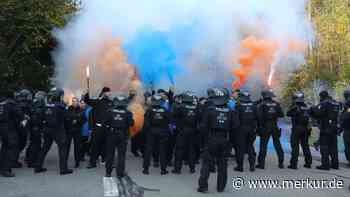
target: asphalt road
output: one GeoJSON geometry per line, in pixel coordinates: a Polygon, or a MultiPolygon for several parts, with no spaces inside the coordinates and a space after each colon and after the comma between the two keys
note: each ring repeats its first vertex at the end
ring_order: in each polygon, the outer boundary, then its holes
{"type": "MultiPolygon", "coordinates": [[[[160,189],[160,192],[146,192],[145,197],[183,197],[218,196],[222,197],[241,196],[247,197],[251,196],[282,197],[301,197],[305,196],[312,197],[350,197],[350,192],[348,188],[350,184],[350,169],[342,165],[341,170],[334,170],[327,172],[327,174],[314,168],[319,162],[315,160],[313,165],[313,169],[305,169],[302,167],[304,159],[300,158],[299,170],[281,169],[277,169],[276,155],[272,149],[269,153],[265,170],[258,170],[254,173],[248,172],[248,166],[245,166],[245,172],[241,173],[233,171],[234,163],[231,159],[229,165],[228,183],[225,192],[220,194],[215,191],[216,185],[216,174],[212,174],[210,178],[209,194],[201,194],[196,192],[198,178],[199,176],[199,165],[197,168],[197,173],[192,175],[188,171],[187,167],[184,168],[182,175],[175,175],[171,174],[161,177],[159,168],[151,168],[148,176],[141,174],[141,168],[142,164],[141,159],[128,155],[127,160],[127,170],[130,176],[140,185],[151,188],[160,189]],[[250,188],[248,184],[249,180],[266,179],[283,181],[284,180],[302,181],[307,179],[312,180],[330,180],[336,178],[338,183],[343,183],[345,187],[336,189],[330,188],[300,188],[258,189],[250,188]],[[238,177],[244,179],[244,183],[240,190],[234,190],[232,185],[232,180],[238,177]]],[[[71,175],[63,176],[58,175],[58,169],[57,150],[54,145],[45,163],[45,167],[49,168],[47,173],[41,174],[34,174],[31,169],[25,168],[15,170],[16,178],[6,178],[0,177],[0,197],[100,197],[104,196],[103,176],[104,176],[104,166],[100,165],[97,169],[86,169],[86,162],[71,175]]],[[[73,166],[73,158],[71,157],[69,166],[73,166]]],[[[286,162],[290,156],[286,153],[286,162]]]]}

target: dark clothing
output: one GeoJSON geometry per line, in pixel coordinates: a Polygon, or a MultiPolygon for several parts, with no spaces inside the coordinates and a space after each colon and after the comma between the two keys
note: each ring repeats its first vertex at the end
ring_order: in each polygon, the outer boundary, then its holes
{"type": "Polygon", "coordinates": [[[237,163],[239,169],[243,169],[244,154],[248,153],[248,159],[251,169],[255,167],[256,154],[254,144],[256,137],[256,132],[258,120],[257,110],[257,106],[252,102],[241,102],[236,106],[236,110],[238,114],[240,122],[240,126],[235,135],[236,140],[235,144],[237,145],[237,163]]]}
{"type": "Polygon", "coordinates": [[[43,148],[39,153],[38,160],[35,165],[36,168],[39,169],[43,168],[45,158],[51,147],[53,142],[57,143],[58,148],[59,164],[60,172],[63,172],[67,170],[66,149],[66,136],[65,125],[66,109],[64,104],[59,102],[53,102],[55,103],[50,103],[45,106],[43,120],[44,134],[43,138],[44,138],[43,148]]]}
{"type": "Polygon", "coordinates": [[[18,153],[18,136],[16,130],[18,122],[23,119],[23,115],[17,107],[15,101],[8,99],[0,99],[0,138],[2,143],[0,151],[0,170],[10,172],[12,164],[17,160],[16,154],[18,153]]]}
{"type": "Polygon", "coordinates": [[[350,102],[346,102],[343,106],[344,107],[343,111],[341,115],[341,127],[343,131],[343,135],[344,145],[345,150],[344,150],[346,158],[350,164],[350,102]]]}
{"type": "Polygon", "coordinates": [[[265,160],[267,151],[267,147],[268,143],[270,137],[272,137],[274,147],[277,153],[279,165],[283,164],[284,158],[284,153],[280,141],[281,131],[277,124],[278,123],[278,119],[284,117],[282,109],[279,103],[271,99],[266,99],[259,104],[257,110],[258,114],[259,124],[258,133],[260,137],[260,147],[258,159],[258,165],[263,168],[265,165],[265,160]]]}
{"type": "MultiPolygon", "coordinates": [[[[18,124],[18,129],[17,127],[18,137],[18,151],[16,156],[18,161],[21,152],[26,148],[28,140],[28,136],[31,132],[30,129],[29,124],[28,124],[24,126],[19,123],[18,124]]],[[[17,103],[19,109],[23,114],[24,118],[30,121],[32,109],[32,104],[28,101],[22,101],[17,103]]],[[[26,160],[28,160],[28,153],[26,153],[26,160]]],[[[32,139],[31,137],[30,139],[32,139]]]]}
{"type": "Polygon", "coordinates": [[[132,113],[126,109],[122,108],[115,108],[110,110],[107,116],[106,122],[103,124],[107,127],[106,136],[106,174],[109,175],[111,174],[113,167],[114,160],[115,154],[115,149],[117,148],[118,155],[116,171],[117,176],[120,177],[124,176],[125,172],[125,158],[127,146],[128,137],[129,137],[128,129],[135,124],[134,122],[132,113]]]}
{"type": "Polygon", "coordinates": [[[311,166],[312,162],[312,156],[310,151],[309,142],[308,144],[310,133],[311,135],[311,129],[309,123],[310,118],[309,113],[309,109],[305,103],[298,103],[292,106],[291,106],[287,113],[287,117],[291,117],[292,121],[292,130],[290,139],[292,152],[291,155],[290,166],[296,168],[298,164],[299,150],[299,146],[300,144],[302,148],[306,166],[311,166]]]}
{"type": "Polygon", "coordinates": [[[224,106],[210,106],[206,111],[203,117],[200,128],[204,133],[206,141],[204,143],[204,151],[202,157],[202,165],[200,173],[199,184],[200,189],[208,189],[208,181],[210,173],[210,168],[214,161],[216,162],[218,175],[217,182],[217,191],[223,191],[226,185],[227,181],[227,153],[229,146],[229,140],[232,133],[233,129],[237,129],[239,126],[239,120],[238,116],[235,111],[230,110],[226,105],[224,106]]]}
{"type": "Polygon", "coordinates": [[[333,167],[334,168],[339,168],[338,153],[337,141],[338,127],[338,120],[341,108],[341,105],[337,102],[331,99],[326,99],[321,101],[319,105],[312,108],[310,112],[312,116],[320,122],[320,145],[321,159],[322,167],[327,168],[333,167]],[[329,157],[331,157],[331,167],[330,162],[329,157]]]}
{"type": "Polygon", "coordinates": [[[178,132],[176,140],[175,153],[175,170],[179,171],[181,170],[183,161],[187,152],[187,158],[190,169],[194,169],[195,165],[196,155],[195,148],[197,141],[197,129],[199,124],[200,118],[199,110],[197,105],[189,104],[183,104],[178,107],[174,107],[173,116],[176,122],[178,132]]]}
{"type": "Polygon", "coordinates": [[[66,159],[68,162],[69,158],[70,150],[72,140],[74,144],[74,152],[75,166],[79,166],[81,155],[80,150],[81,152],[82,140],[81,131],[82,127],[85,117],[82,110],[81,111],[80,107],[76,107],[70,106],[66,114],[65,121],[66,134],[67,138],[66,143],[67,141],[66,147],[67,152],[66,155],[66,159]]]}
{"type": "Polygon", "coordinates": [[[33,104],[33,106],[31,114],[31,118],[29,122],[30,134],[29,141],[29,145],[27,149],[26,156],[27,163],[30,168],[38,159],[38,154],[41,150],[42,149],[42,145],[43,139],[42,141],[43,131],[43,126],[42,121],[44,113],[45,105],[44,103],[40,103],[38,102],[33,104]]]}
{"type": "Polygon", "coordinates": [[[101,155],[103,160],[105,156],[106,145],[105,142],[106,131],[105,127],[106,128],[103,124],[106,120],[108,114],[108,110],[112,109],[112,102],[111,100],[107,98],[91,99],[89,98],[89,94],[85,94],[85,99],[86,103],[92,107],[91,116],[91,127],[92,131],[91,138],[91,148],[90,165],[94,166],[95,165],[99,155],[101,155]]]}
{"type": "Polygon", "coordinates": [[[66,136],[65,131],[61,128],[45,128],[44,134],[43,137],[44,141],[42,150],[40,151],[38,156],[38,160],[35,164],[36,168],[42,168],[47,154],[51,148],[51,147],[54,141],[56,143],[58,147],[58,151],[59,165],[60,172],[64,172],[68,169],[67,165],[66,154],[66,136]]]}
{"type": "Polygon", "coordinates": [[[166,170],[168,162],[167,159],[167,150],[169,135],[170,135],[169,128],[170,121],[171,115],[167,110],[160,106],[154,106],[146,111],[145,116],[145,122],[143,131],[146,133],[146,151],[144,157],[143,168],[148,170],[150,164],[150,160],[154,149],[158,149],[159,151],[161,170],[164,171],[166,170]],[[155,141],[159,141],[158,146],[155,146],[155,141]]]}

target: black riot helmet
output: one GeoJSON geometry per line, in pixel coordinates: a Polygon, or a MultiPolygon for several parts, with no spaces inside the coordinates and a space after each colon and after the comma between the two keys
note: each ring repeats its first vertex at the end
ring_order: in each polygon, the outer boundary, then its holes
{"type": "Polygon", "coordinates": [[[326,100],[326,99],[330,98],[330,96],[328,92],[329,91],[324,90],[319,93],[320,99],[322,101],[326,100]]]}
{"type": "Polygon", "coordinates": [[[344,96],[345,101],[350,102],[350,89],[345,89],[347,90],[344,90],[343,96],[344,96]]]}
{"type": "Polygon", "coordinates": [[[273,99],[271,98],[276,97],[274,93],[273,94],[272,90],[265,90],[261,92],[261,95],[263,99],[273,99]]]}
{"type": "Polygon", "coordinates": [[[53,88],[48,92],[48,96],[47,96],[49,101],[54,102],[61,102],[63,99],[64,94],[64,90],[60,88],[55,87],[53,88]]]}
{"type": "Polygon", "coordinates": [[[213,102],[214,105],[219,106],[227,104],[229,97],[228,93],[225,89],[215,88],[211,88],[207,90],[208,95],[209,99],[213,102]]]}
{"type": "Polygon", "coordinates": [[[31,101],[33,99],[33,95],[32,95],[31,91],[30,91],[27,89],[23,89],[19,91],[15,94],[16,96],[16,100],[21,101],[31,101]]]}
{"type": "Polygon", "coordinates": [[[296,103],[304,103],[305,99],[304,101],[304,93],[300,91],[296,92],[293,94],[293,101],[296,103]]]}
{"type": "Polygon", "coordinates": [[[190,92],[186,92],[181,95],[181,99],[183,103],[189,103],[193,104],[196,100],[196,98],[194,94],[190,92]]]}
{"type": "Polygon", "coordinates": [[[114,97],[113,102],[113,106],[117,108],[126,108],[128,105],[128,98],[124,95],[116,95],[118,96],[114,97]]]}
{"type": "Polygon", "coordinates": [[[163,102],[163,98],[160,94],[156,94],[152,96],[151,101],[151,105],[154,106],[161,106],[163,102]]]}
{"type": "Polygon", "coordinates": [[[238,95],[239,101],[244,102],[251,102],[251,100],[250,96],[251,96],[249,92],[247,91],[241,91],[238,95]]]}
{"type": "Polygon", "coordinates": [[[35,93],[34,98],[34,102],[39,103],[45,103],[46,101],[47,96],[46,92],[42,91],[39,91],[35,93]]]}

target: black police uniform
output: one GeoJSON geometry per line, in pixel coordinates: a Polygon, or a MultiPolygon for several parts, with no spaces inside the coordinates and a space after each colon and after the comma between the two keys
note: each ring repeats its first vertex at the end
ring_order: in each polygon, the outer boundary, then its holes
{"type": "Polygon", "coordinates": [[[13,100],[5,98],[0,98],[0,138],[2,143],[0,151],[0,174],[6,177],[11,177],[15,176],[11,170],[12,164],[16,162],[16,155],[18,151],[18,135],[16,131],[17,123],[24,119],[20,110],[16,107],[16,103],[13,100]]]}
{"type": "Polygon", "coordinates": [[[290,139],[292,152],[291,153],[290,166],[287,166],[292,169],[297,169],[298,164],[299,150],[299,145],[301,145],[305,161],[304,167],[309,168],[311,167],[312,161],[312,156],[310,150],[309,143],[308,143],[311,132],[311,130],[309,122],[310,118],[309,109],[307,105],[302,102],[298,102],[293,105],[290,108],[287,113],[287,117],[291,117],[292,121],[292,130],[290,139]]]}
{"type": "MultiPolygon", "coordinates": [[[[17,159],[17,163],[13,164],[16,165],[18,166],[16,167],[21,167],[21,164],[18,162],[19,158],[21,152],[26,148],[28,140],[28,135],[33,133],[32,132],[30,126],[32,108],[32,104],[30,100],[18,100],[17,102],[19,108],[28,122],[28,124],[24,125],[18,123],[18,127],[17,132],[18,130],[19,143],[19,147],[17,155],[16,154],[17,159]]],[[[28,157],[29,157],[28,153],[28,149],[27,148],[25,155],[25,160],[28,161],[28,157]]],[[[30,136],[30,140],[32,139],[30,136]]]]}
{"type": "Polygon", "coordinates": [[[176,124],[179,131],[177,135],[175,150],[175,163],[173,173],[181,173],[182,164],[184,159],[185,154],[188,153],[188,163],[190,168],[190,172],[193,173],[195,172],[195,165],[196,155],[195,148],[198,136],[197,133],[197,129],[199,122],[199,115],[198,106],[194,102],[194,100],[190,100],[185,102],[177,108],[174,108],[173,116],[176,120],[176,124]]]}
{"type": "Polygon", "coordinates": [[[91,99],[89,98],[89,94],[86,94],[85,99],[86,103],[92,107],[91,115],[92,121],[91,145],[90,161],[89,162],[88,168],[92,168],[96,167],[96,163],[99,156],[101,156],[103,161],[105,158],[105,154],[106,148],[105,141],[106,131],[104,125],[103,127],[103,123],[106,119],[107,114],[108,110],[112,109],[112,102],[109,98],[103,97],[96,100],[95,99],[91,99]]]}
{"type": "Polygon", "coordinates": [[[45,102],[38,101],[33,103],[33,107],[31,113],[31,118],[29,122],[30,133],[30,137],[29,144],[27,150],[27,163],[28,167],[32,168],[37,160],[38,160],[38,153],[41,151],[42,147],[43,124],[42,123],[43,115],[45,107],[45,102]]]}
{"type": "Polygon", "coordinates": [[[323,98],[318,106],[313,107],[311,110],[311,115],[316,119],[320,120],[320,139],[319,137],[320,142],[321,162],[321,166],[317,166],[317,169],[324,170],[328,170],[331,168],[335,169],[339,169],[338,150],[337,143],[338,125],[339,121],[339,116],[341,109],[341,105],[337,102],[329,97],[327,98],[323,98]],[[331,165],[330,161],[329,157],[331,157],[331,165]]]}
{"type": "Polygon", "coordinates": [[[256,154],[254,146],[255,141],[256,137],[257,121],[258,123],[257,106],[249,99],[240,99],[240,103],[236,106],[236,110],[239,116],[240,124],[239,128],[235,134],[235,138],[237,147],[237,168],[234,169],[237,171],[243,171],[243,166],[244,156],[247,152],[251,171],[254,171],[255,167],[256,154]]]}
{"type": "Polygon", "coordinates": [[[66,155],[66,159],[68,162],[70,151],[70,147],[73,140],[74,146],[74,152],[75,168],[79,167],[80,163],[81,155],[81,147],[82,145],[81,140],[82,142],[81,131],[84,118],[83,113],[83,112],[79,106],[75,107],[73,106],[69,106],[65,119],[65,125],[67,140],[67,145],[66,149],[67,151],[66,155]]]}
{"type": "Polygon", "coordinates": [[[343,107],[344,107],[343,111],[341,115],[341,125],[343,132],[343,139],[344,143],[345,153],[346,158],[349,163],[348,165],[350,166],[350,101],[348,101],[344,103],[343,107]]]}
{"type": "Polygon", "coordinates": [[[283,168],[284,157],[284,153],[280,141],[281,131],[277,124],[279,118],[282,118],[284,115],[281,107],[279,103],[275,101],[270,98],[265,98],[258,106],[258,110],[259,124],[258,133],[260,137],[260,147],[258,159],[258,163],[257,168],[264,169],[265,165],[265,160],[267,152],[267,147],[270,137],[272,137],[274,147],[277,153],[279,165],[280,168],[283,168]]]}
{"type": "Polygon", "coordinates": [[[167,153],[168,140],[170,135],[169,130],[169,126],[171,115],[166,109],[161,106],[161,103],[156,103],[158,104],[152,106],[150,109],[146,110],[145,117],[144,131],[146,134],[146,148],[144,158],[143,166],[144,170],[143,173],[148,174],[149,172],[150,160],[153,153],[153,149],[158,149],[159,151],[160,162],[161,170],[161,174],[166,174],[168,173],[166,169],[167,167],[167,153]],[[159,141],[159,144],[155,145],[154,141],[159,141]]]}
{"type": "Polygon", "coordinates": [[[127,147],[127,143],[129,135],[129,129],[134,123],[133,116],[131,112],[125,108],[127,106],[116,106],[115,108],[110,110],[106,120],[105,125],[107,127],[106,134],[106,177],[110,177],[112,172],[115,153],[115,149],[117,148],[118,155],[117,160],[116,171],[117,177],[123,177],[125,173],[125,159],[127,147]]]}
{"type": "Polygon", "coordinates": [[[43,168],[44,161],[46,156],[50,149],[54,141],[58,145],[59,166],[61,175],[68,174],[72,173],[72,170],[68,169],[67,165],[66,154],[67,153],[66,148],[66,132],[64,126],[65,119],[66,113],[66,107],[64,103],[60,101],[51,101],[45,106],[44,113],[43,122],[44,130],[44,134],[43,136],[44,140],[43,147],[39,154],[37,163],[34,165],[36,166],[34,170],[37,173],[44,172],[48,169],[43,168]]]}
{"type": "Polygon", "coordinates": [[[238,128],[239,124],[239,119],[237,114],[233,111],[224,103],[223,104],[208,107],[204,116],[201,123],[201,131],[206,133],[206,139],[204,147],[204,151],[202,155],[202,165],[200,173],[199,184],[198,192],[206,192],[208,189],[208,181],[210,174],[210,168],[213,163],[212,159],[216,161],[218,177],[217,175],[217,191],[221,192],[225,189],[227,181],[227,152],[230,147],[229,139],[232,134],[232,130],[238,128]]]}

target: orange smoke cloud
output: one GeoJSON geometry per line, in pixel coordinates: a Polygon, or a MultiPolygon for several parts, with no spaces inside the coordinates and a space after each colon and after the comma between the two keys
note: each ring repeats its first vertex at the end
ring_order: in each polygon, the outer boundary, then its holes
{"type": "Polygon", "coordinates": [[[246,82],[248,75],[254,71],[260,72],[266,70],[273,61],[274,55],[278,49],[278,45],[276,41],[270,40],[257,39],[256,37],[251,36],[241,41],[240,49],[239,60],[240,67],[232,69],[232,73],[238,78],[233,82],[232,86],[236,89],[243,85],[246,82]]]}
{"type": "Polygon", "coordinates": [[[233,68],[232,72],[236,79],[232,84],[232,88],[236,89],[240,87],[246,83],[247,79],[250,74],[257,73],[263,76],[268,76],[270,85],[275,72],[274,68],[269,67],[274,63],[277,54],[281,49],[283,52],[281,55],[287,56],[289,52],[301,51],[305,51],[306,44],[303,42],[293,38],[288,38],[285,48],[282,48],[283,42],[271,39],[259,39],[253,36],[250,36],[241,41],[238,62],[241,65],[237,68],[233,68]]]}
{"type": "Polygon", "coordinates": [[[128,94],[130,90],[135,90],[138,96],[134,100],[129,106],[130,111],[134,114],[135,126],[130,130],[133,136],[143,127],[143,115],[144,117],[142,85],[137,76],[136,69],[134,65],[128,63],[127,57],[121,46],[122,43],[120,39],[114,36],[111,32],[105,31],[100,31],[87,43],[81,47],[80,51],[72,55],[71,59],[72,65],[62,80],[63,86],[67,93],[66,98],[69,102],[74,95],[80,97],[79,93],[82,94],[87,87],[87,73],[86,69],[89,65],[90,92],[94,95],[97,96],[102,87],[107,86],[111,88],[112,92],[116,92],[128,94]]]}

